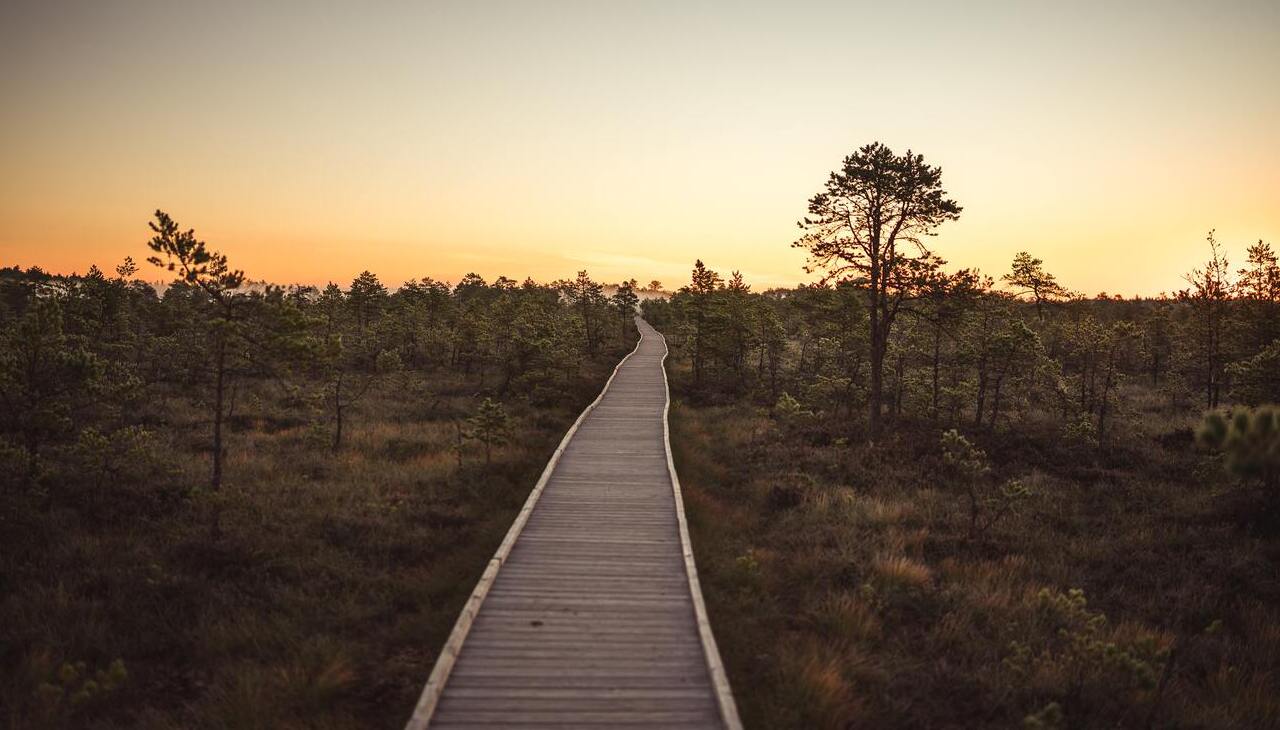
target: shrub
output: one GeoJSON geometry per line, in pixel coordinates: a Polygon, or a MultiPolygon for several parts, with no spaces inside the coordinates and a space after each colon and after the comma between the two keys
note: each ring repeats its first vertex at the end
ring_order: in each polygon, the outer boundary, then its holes
{"type": "Polygon", "coordinates": [[[773,417],[780,430],[787,436],[797,435],[813,418],[814,414],[811,410],[807,409],[796,399],[784,391],[774,404],[773,417]]]}
{"type": "Polygon", "coordinates": [[[1069,420],[1062,426],[1062,435],[1067,442],[1086,447],[1096,447],[1098,443],[1097,429],[1092,419],[1086,414],[1082,414],[1073,420],[1069,420]]]}
{"type": "Polygon", "coordinates": [[[491,463],[492,446],[506,444],[508,436],[509,420],[505,407],[489,398],[485,398],[474,415],[468,421],[468,429],[467,438],[479,440],[485,447],[486,464],[491,463]]]}
{"type": "Polygon", "coordinates": [[[1251,405],[1280,401],[1280,340],[1277,340],[1252,357],[1233,364],[1227,368],[1232,384],[1231,389],[1234,396],[1242,402],[1251,405]]]}
{"type": "Polygon", "coordinates": [[[1057,727],[1064,712],[1070,715],[1073,709],[1105,716],[1124,712],[1133,705],[1135,692],[1141,696],[1155,689],[1168,653],[1149,635],[1125,641],[1109,632],[1106,614],[1089,610],[1083,590],[1076,588],[1063,592],[1044,588],[1037,593],[1032,604],[1039,624],[1048,636],[1028,643],[1012,641],[1003,665],[1023,682],[1040,687],[1058,696],[1065,704],[1055,709],[1050,705],[1026,717],[1024,727],[1057,727]]]}
{"type": "Polygon", "coordinates": [[[376,371],[381,374],[389,374],[398,373],[404,370],[404,366],[401,358],[398,352],[394,350],[384,350],[379,352],[376,358],[375,365],[376,371]]]}
{"type": "MultiPolygon", "coordinates": [[[[85,661],[65,662],[55,671],[48,667],[42,681],[36,686],[34,694],[37,715],[50,722],[59,719],[66,720],[110,696],[126,683],[128,676],[123,659],[115,659],[106,667],[91,671],[85,661]]],[[[33,665],[33,671],[40,668],[33,665]]]]}
{"type": "Polygon", "coordinates": [[[1196,438],[1203,445],[1224,453],[1226,470],[1243,480],[1259,482],[1263,488],[1268,502],[1274,504],[1280,494],[1280,407],[1270,405],[1254,408],[1238,408],[1233,411],[1212,411],[1205,416],[1196,438]]]}
{"type": "Polygon", "coordinates": [[[971,539],[982,535],[1016,507],[1017,503],[1032,495],[1030,488],[1019,479],[1010,479],[994,489],[989,484],[990,466],[985,452],[975,446],[953,428],[942,434],[941,441],[945,476],[952,484],[965,491],[969,505],[969,535],[971,539]]]}

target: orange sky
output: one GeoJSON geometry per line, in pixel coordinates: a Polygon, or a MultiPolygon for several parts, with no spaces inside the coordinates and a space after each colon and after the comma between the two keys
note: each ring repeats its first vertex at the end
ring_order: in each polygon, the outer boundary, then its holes
{"type": "Polygon", "coordinates": [[[454,280],[469,271],[550,280],[587,267],[597,278],[684,281],[695,256],[722,270],[739,269],[759,287],[803,281],[802,254],[789,248],[806,201],[844,154],[873,139],[918,151],[943,168],[945,185],[966,211],[943,230],[936,248],[953,263],[1000,273],[1018,249],[1032,250],[1068,285],[1079,290],[1153,294],[1178,287],[1180,275],[1202,258],[1204,233],[1213,226],[1235,260],[1258,238],[1280,243],[1280,2],[1038,3],[914,4],[653,2],[385,3],[370,6],[317,3],[17,2],[0,9],[0,262],[67,272],[146,257],[147,221],[157,206],[191,227],[255,279],[305,283],[345,282],[367,267],[392,284],[421,275],[454,280]]]}

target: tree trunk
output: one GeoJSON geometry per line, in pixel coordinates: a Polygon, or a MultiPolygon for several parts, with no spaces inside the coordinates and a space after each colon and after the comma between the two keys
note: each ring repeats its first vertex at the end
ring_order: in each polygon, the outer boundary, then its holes
{"type": "Polygon", "coordinates": [[[939,413],[940,387],[939,380],[940,372],[940,356],[941,324],[936,324],[934,332],[932,358],[932,390],[931,413],[932,419],[937,420],[939,413]]]}
{"type": "Polygon", "coordinates": [[[1004,376],[1002,374],[996,377],[994,386],[990,419],[989,423],[989,427],[993,432],[996,426],[1000,405],[1002,385],[1004,376]]]}
{"type": "Polygon", "coordinates": [[[1215,408],[1218,404],[1218,390],[1217,386],[1218,356],[1219,343],[1217,335],[1218,319],[1215,315],[1215,304],[1210,301],[1207,316],[1208,329],[1206,341],[1206,399],[1208,408],[1215,408]]]}
{"type": "Polygon", "coordinates": [[[1207,358],[1206,369],[1206,380],[1205,384],[1206,390],[1206,407],[1211,409],[1215,406],[1214,399],[1213,374],[1214,368],[1211,355],[1207,358]]]}
{"type": "Polygon", "coordinates": [[[1100,443],[1105,435],[1106,419],[1108,412],[1109,393],[1112,383],[1112,368],[1109,367],[1105,378],[1099,410],[1097,434],[1100,443]]]}
{"type": "Polygon", "coordinates": [[[777,389],[777,381],[779,369],[781,362],[780,356],[776,353],[771,352],[769,360],[770,384],[771,401],[776,401],[778,396],[777,389]]]}
{"type": "Polygon", "coordinates": [[[1222,370],[1220,362],[1221,358],[1221,354],[1220,350],[1221,346],[1220,338],[1216,333],[1216,329],[1217,325],[1215,323],[1215,334],[1212,339],[1212,346],[1210,362],[1210,408],[1216,408],[1220,402],[1221,381],[1222,377],[1222,370]]]}
{"type": "Polygon", "coordinates": [[[1083,410],[1089,410],[1087,396],[1087,392],[1089,373],[1089,356],[1086,355],[1081,364],[1079,402],[1079,407],[1083,410]]]}
{"type": "Polygon", "coordinates": [[[226,351],[225,334],[219,334],[216,346],[215,400],[213,434],[213,455],[211,487],[215,492],[221,488],[223,465],[223,438],[222,433],[226,367],[226,351]]]}
{"type": "Polygon", "coordinates": [[[705,360],[703,348],[703,324],[700,317],[696,326],[694,348],[694,360],[695,386],[700,386],[702,382],[702,377],[704,368],[705,360]]]}
{"type": "Polygon", "coordinates": [[[28,486],[33,486],[39,470],[39,454],[40,444],[38,436],[34,428],[28,428],[24,435],[24,440],[27,459],[26,470],[26,474],[24,483],[28,486]]]}
{"type": "Polygon", "coordinates": [[[871,343],[871,363],[869,405],[869,434],[872,441],[877,439],[881,430],[881,404],[883,389],[883,373],[884,345],[882,341],[882,334],[878,325],[873,325],[871,343]]]}
{"type": "Polygon", "coordinates": [[[975,427],[980,427],[982,423],[982,419],[985,408],[985,402],[988,377],[985,362],[980,359],[979,364],[978,380],[975,409],[974,424],[975,427]]]}
{"type": "Polygon", "coordinates": [[[904,359],[900,354],[895,361],[895,389],[893,405],[893,415],[895,420],[901,418],[905,387],[904,380],[904,359]]]}
{"type": "Polygon", "coordinates": [[[499,393],[505,395],[508,391],[517,369],[509,360],[503,368],[504,374],[504,379],[502,385],[500,386],[499,393]]]}
{"type": "Polygon", "coordinates": [[[343,432],[343,406],[341,398],[341,391],[343,378],[340,372],[335,382],[334,402],[335,410],[335,432],[332,449],[336,453],[340,448],[343,432]]]}

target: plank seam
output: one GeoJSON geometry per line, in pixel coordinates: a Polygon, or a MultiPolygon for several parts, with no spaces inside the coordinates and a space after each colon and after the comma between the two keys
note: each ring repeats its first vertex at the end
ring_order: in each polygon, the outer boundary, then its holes
{"type": "MultiPolygon", "coordinates": [[[[435,664],[412,715],[406,724],[405,730],[426,730],[438,704],[445,685],[482,604],[496,579],[499,570],[508,557],[539,499],[555,467],[581,424],[602,400],[622,367],[639,349],[644,338],[641,332],[633,350],[618,362],[599,394],[578,416],[553,453],[533,489],[465,604],[435,664]]],[[[668,445],[668,460],[670,464],[670,450],[668,445]]]]}
{"type": "Polygon", "coordinates": [[[710,624],[700,585],[690,540],[680,484],[673,460],[669,432],[670,387],[664,364],[670,352],[665,336],[650,326],[661,339],[664,347],[664,353],[660,361],[666,398],[663,410],[663,441],[674,498],[679,533],[688,581],[694,607],[695,617],[718,707],[726,730],[742,730],[742,726],[726,673],[710,624]]]}

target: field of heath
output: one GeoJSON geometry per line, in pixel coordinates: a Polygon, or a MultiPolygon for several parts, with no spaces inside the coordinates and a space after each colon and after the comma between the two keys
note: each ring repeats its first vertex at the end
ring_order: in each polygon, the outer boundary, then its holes
{"type": "Polygon", "coordinates": [[[559,439],[582,407],[595,396],[626,344],[617,351],[585,363],[568,397],[554,406],[514,401],[503,407],[505,437],[488,449],[470,434],[478,401],[473,377],[401,373],[379,384],[348,413],[348,433],[340,450],[331,449],[332,424],[262,383],[243,383],[229,429],[225,481],[217,493],[199,486],[207,477],[206,423],[179,399],[160,398],[143,406],[156,435],[145,448],[102,462],[102,471],[78,487],[74,506],[63,493],[50,495],[47,507],[5,510],[2,553],[6,579],[0,622],[5,627],[4,722],[8,727],[193,728],[396,728],[405,720],[463,603],[559,439]]]}
{"type": "Polygon", "coordinates": [[[1259,728],[1280,726],[1280,678],[1274,668],[1280,649],[1280,586],[1275,538],[1258,532],[1251,493],[1226,478],[1219,464],[1190,448],[1190,420],[1156,410],[1137,415],[1139,426],[1105,456],[1064,442],[1052,432],[1027,431],[958,442],[924,426],[902,429],[892,442],[871,448],[850,438],[840,420],[751,404],[695,405],[683,400],[673,410],[673,447],[687,501],[694,547],[710,612],[745,722],[749,728],[1115,728],[1259,728]],[[979,475],[956,468],[957,460],[975,460],[979,475]],[[970,492],[977,489],[976,518],[970,492]]]}

